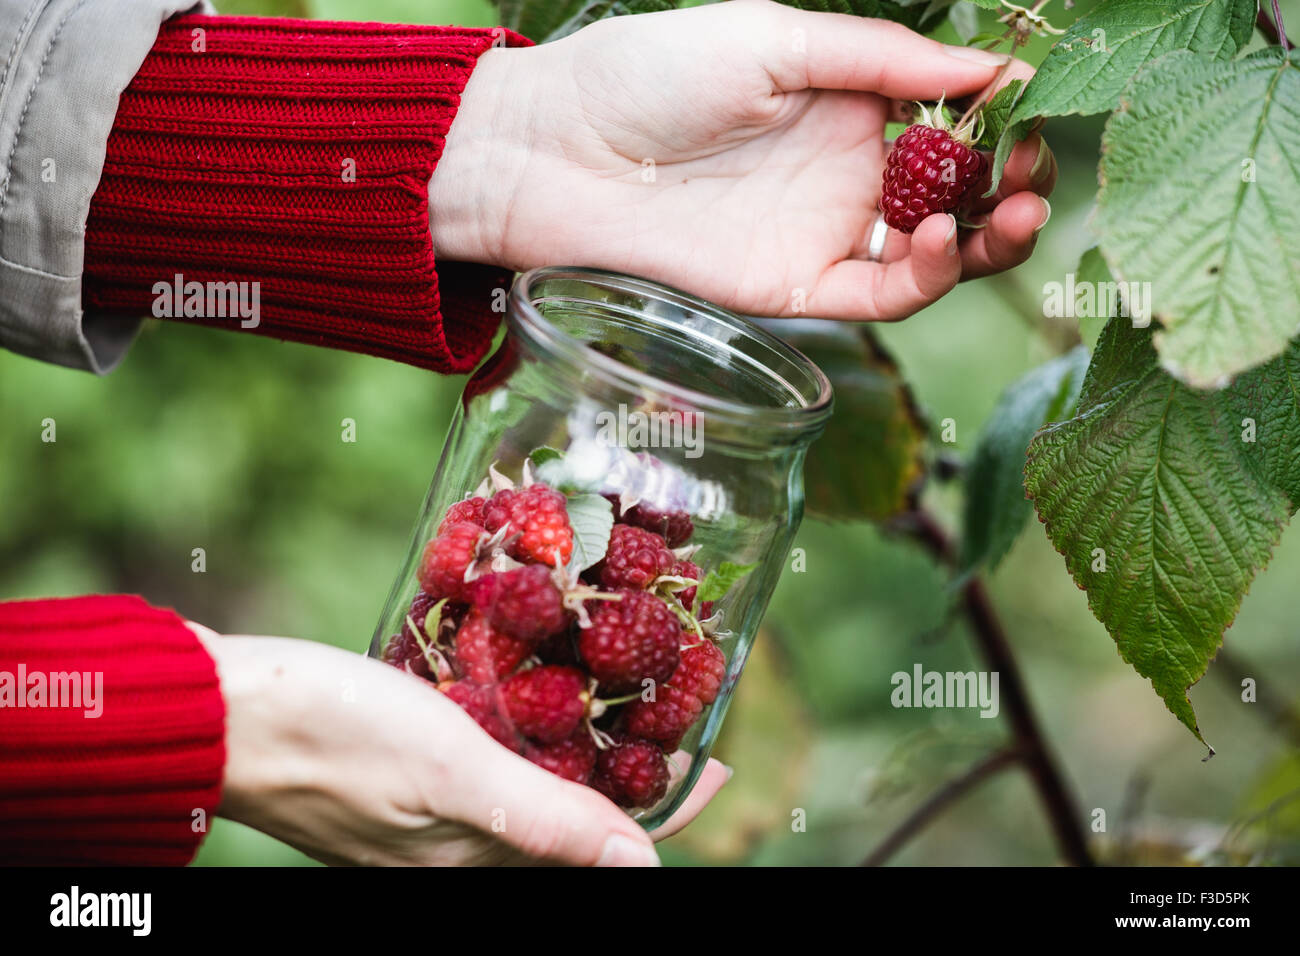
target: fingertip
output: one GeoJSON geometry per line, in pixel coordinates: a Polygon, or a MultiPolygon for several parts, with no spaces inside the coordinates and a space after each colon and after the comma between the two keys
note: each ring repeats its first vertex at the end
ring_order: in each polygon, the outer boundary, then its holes
{"type": "Polygon", "coordinates": [[[1045,224],[1051,208],[1042,197],[1030,191],[1022,191],[1003,199],[988,217],[984,228],[971,234],[963,244],[963,256],[965,278],[973,278],[1009,269],[1027,260],[1034,249],[1038,233],[1045,224]]]}
{"type": "Polygon", "coordinates": [[[690,793],[679,809],[651,835],[655,841],[662,840],[677,833],[698,816],[723,786],[728,782],[732,775],[732,768],[711,757],[706,764],[690,793]]]}
{"type": "Polygon", "coordinates": [[[1035,67],[1023,60],[1013,57],[1010,64],[998,85],[999,90],[1015,80],[1020,80],[1027,84],[1032,79],[1036,72],[1035,67]]]}
{"type": "Polygon", "coordinates": [[[603,845],[601,853],[595,865],[597,867],[655,867],[663,865],[650,840],[642,831],[639,839],[624,832],[616,832],[609,835],[603,845]]]}
{"type": "Polygon", "coordinates": [[[916,283],[921,292],[931,299],[936,299],[952,289],[960,279],[960,262],[956,254],[958,246],[957,235],[957,221],[952,214],[937,214],[926,217],[912,235],[911,252],[916,283]]]}
{"type": "Polygon", "coordinates": [[[1028,242],[1045,225],[1050,214],[1050,206],[1044,198],[1031,191],[1022,191],[1011,196],[1001,202],[990,217],[989,228],[999,234],[1005,235],[1018,243],[1028,242]]]}
{"type": "Polygon", "coordinates": [[[1057,171],[1055,158],[1045,139],[1037,133],[1032,133],[1014,147],[1004,168],[1004,177],[1000,190],[1005,196],[1029,189],[1042,195],[1050,194],[1055,184],[1057,171]]]}

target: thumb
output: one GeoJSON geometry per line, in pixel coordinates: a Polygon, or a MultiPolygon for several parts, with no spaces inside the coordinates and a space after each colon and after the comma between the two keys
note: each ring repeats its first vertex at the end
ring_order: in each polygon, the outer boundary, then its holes
{"type": "Polygon", "coordinates": [[[578,866],[660,866],[660,862],[649,835],[617,806],[595,791],[562,778],[494,745],[492,757],[478,761],[471,790],[463,794],[460,818],[530,857],[578,866]]]}

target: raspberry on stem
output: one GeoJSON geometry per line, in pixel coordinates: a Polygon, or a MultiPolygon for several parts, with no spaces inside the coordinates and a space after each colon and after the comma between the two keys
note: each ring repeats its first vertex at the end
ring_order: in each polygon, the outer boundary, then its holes
{"type": "MultiPolygon", "coordinates": [[[[960,212],[974,196],[989,167],[986,157],[974,148],[969,123],[951,130],[941,101],[934,113],[922,106],[923,119],[905,130],[896,140],[887,158],[882,178],[882,193],[879,207],[888,226],[907,234],[912,233],[926,217],[936,214],[960,212]]],[[[982,123],[982,114],[975,115],[982,123]]]]}

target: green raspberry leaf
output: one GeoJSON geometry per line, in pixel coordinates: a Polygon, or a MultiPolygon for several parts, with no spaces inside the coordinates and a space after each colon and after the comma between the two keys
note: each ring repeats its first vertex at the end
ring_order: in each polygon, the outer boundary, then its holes
{"type": "Polygon", "coordinates": [[[564,456],[562,452],[550,446],[541,446],[531,451],[528,457],[536,469],[550,461],[562,460],[564,456]]]}
{"type": "Polygon", "coordinates": [[[1240,429],[1244,452],[1263,473],[1268,480],[1289,498],[1292,515],[1300,504],[1300,339],[1293,341],[1281,356],[1240,376],[1225,393],[1233,420],[1240,429]]]}
{"type": "Polygon", "coordinates": [[[1169,54],[1138,74],[1104,132],[1096,224],[1102,252],[1113,273],[1123,282],[1149,282],[1154,310],[1164,326],[1154,339],[1162,365],[1183,381],[1198,387],[1223,387],[1235,374],[1277,356],[1300,328],[1300,232],[1292,223],[1300,194],[1300,51],[1287,56],[1276,46],[1231,62],[1212,62],[1187,52],[1169,54]]]}
{"type": "Polygon", "coordinates": [[[1025,82],[1018,79],[1010,82],[995,94],[983,108],[984,130],[976,146],[981,149],[995,149],[1001,138],[1008,121],[1023,92],[1025,82]]]}
{"type": "Polygon", "coordinates": [[[965,483],[966,488],[962,567],[968,570],[985,561],[990,569],[995,568],[1017,538],[1032,511],[1024,486],[1024,468],[1030,440],[1043,425],[1072,415],[1089,361],[1088,349],[1080,345],[1067,354],[1035,368],[1005,390],[980,436],[965,483]]]}
{"type": "Polygon", "coordinates": [[[1291,445],[1287,455],[1300,455],[1300,435],[1290,410],[1259,403],[1259,396],[1276,394],[1280,366],[1258,372],[1268,380],[1241,386],[1240,394],[1198,392],[1177,381],[1160,367],[1149,328],[1134,328],[1129,320],[1114,318],[1101,335],[1073,419],[1042,429],[1031,442],[1025,473],[1027,492],[1076,583],[1087,592],[1090,608],[1111,634],[1123,659],[1150,680],[1172,713],[1205,743],[1186,691],[1203,676],[1257,571],[1265,567],[1293,508],[1286,494],[1274,484],[1242,436],[1240,408],[1255,409],[1261,421],[1270,422],[1291,445]]]}
{"type": "Polygon", "coordinates": [[[1099,113],[1114,109],[1125,87],[1146,62],[1173,51],[1189,50],[1208,58],[1227,60],[1235,56],[1251,37],[1257,6],[1256,0],[1104,0],[1091,13],[1077,20],[1053,46],[1028,85],[996,148],[993,166],[994,188],[1000,180],[1005,162],[1014,144],[1025,136],[1038,117],[1099,113]]]}
{"type": "Polygon", "coordinates": [[[578,13],[587,4],[587,0],[497,0],[498,19],[501,25],[537,42],[544,40],[562,24],[578,13]]]}
{"type": "Polygon", "coordinates": [[[698,587],[696,601],[701,603],[719,600],[742,578],[758,567],[757,563],[743,565],[724,561],[718,568],[709,570],[698,587]]]}
{"type": "Polygon", "coordinates": [[[675,9],[679,4],[674,0],[497,0],[500,24],[538,42],[547,42],[562,38],[595,21],[609,17],[675,9]]]}
{"type": "Polygon", "coordinates": [[[573,531],[574,546],[567,568],[571,571],[580,572],[596,564],[604,558],[614,522],[611,503],[600,494],[585,493],[571,496],[567,500],[568,518],[573,531]]]}
{"type": "Polygon", "coordinates": [[[1099,113],[1113,109],[1130,80],[1146,62],[1173,51],[1190,50],[1205,58],[1230,60],[1251,38],[1257,5],[1254,0],[1106,0],[1089,14],[1077,20],[1054,45],[1028,85],[1017,118],[1099,113]]]}

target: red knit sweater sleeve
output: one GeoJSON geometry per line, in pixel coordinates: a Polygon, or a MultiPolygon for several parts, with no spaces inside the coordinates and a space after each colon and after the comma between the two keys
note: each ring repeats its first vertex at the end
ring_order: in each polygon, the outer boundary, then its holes
{"type": "Polygon", "coordinates": [[[214,662],[176,613],[157,609],[130,595],[0,603],[0,864],[184,865],[192,858],[219,804],[224,763],[224,707],[214,662]]]}
{"type": "Polygon", "coordinates": [[[121,97],[86,227],[83,302],[87,310],[173,318],[372,354],[444,372],[469,371],[486,352],[500,317],[493,309],[493,289],[509,285],[508,271],[472,264],[435,264],[429,225],[428,186],[468,79],[480,55],[495,43],[528,44],[510,31],[187,15],[165,22],[150,55],[121,97]]]}

